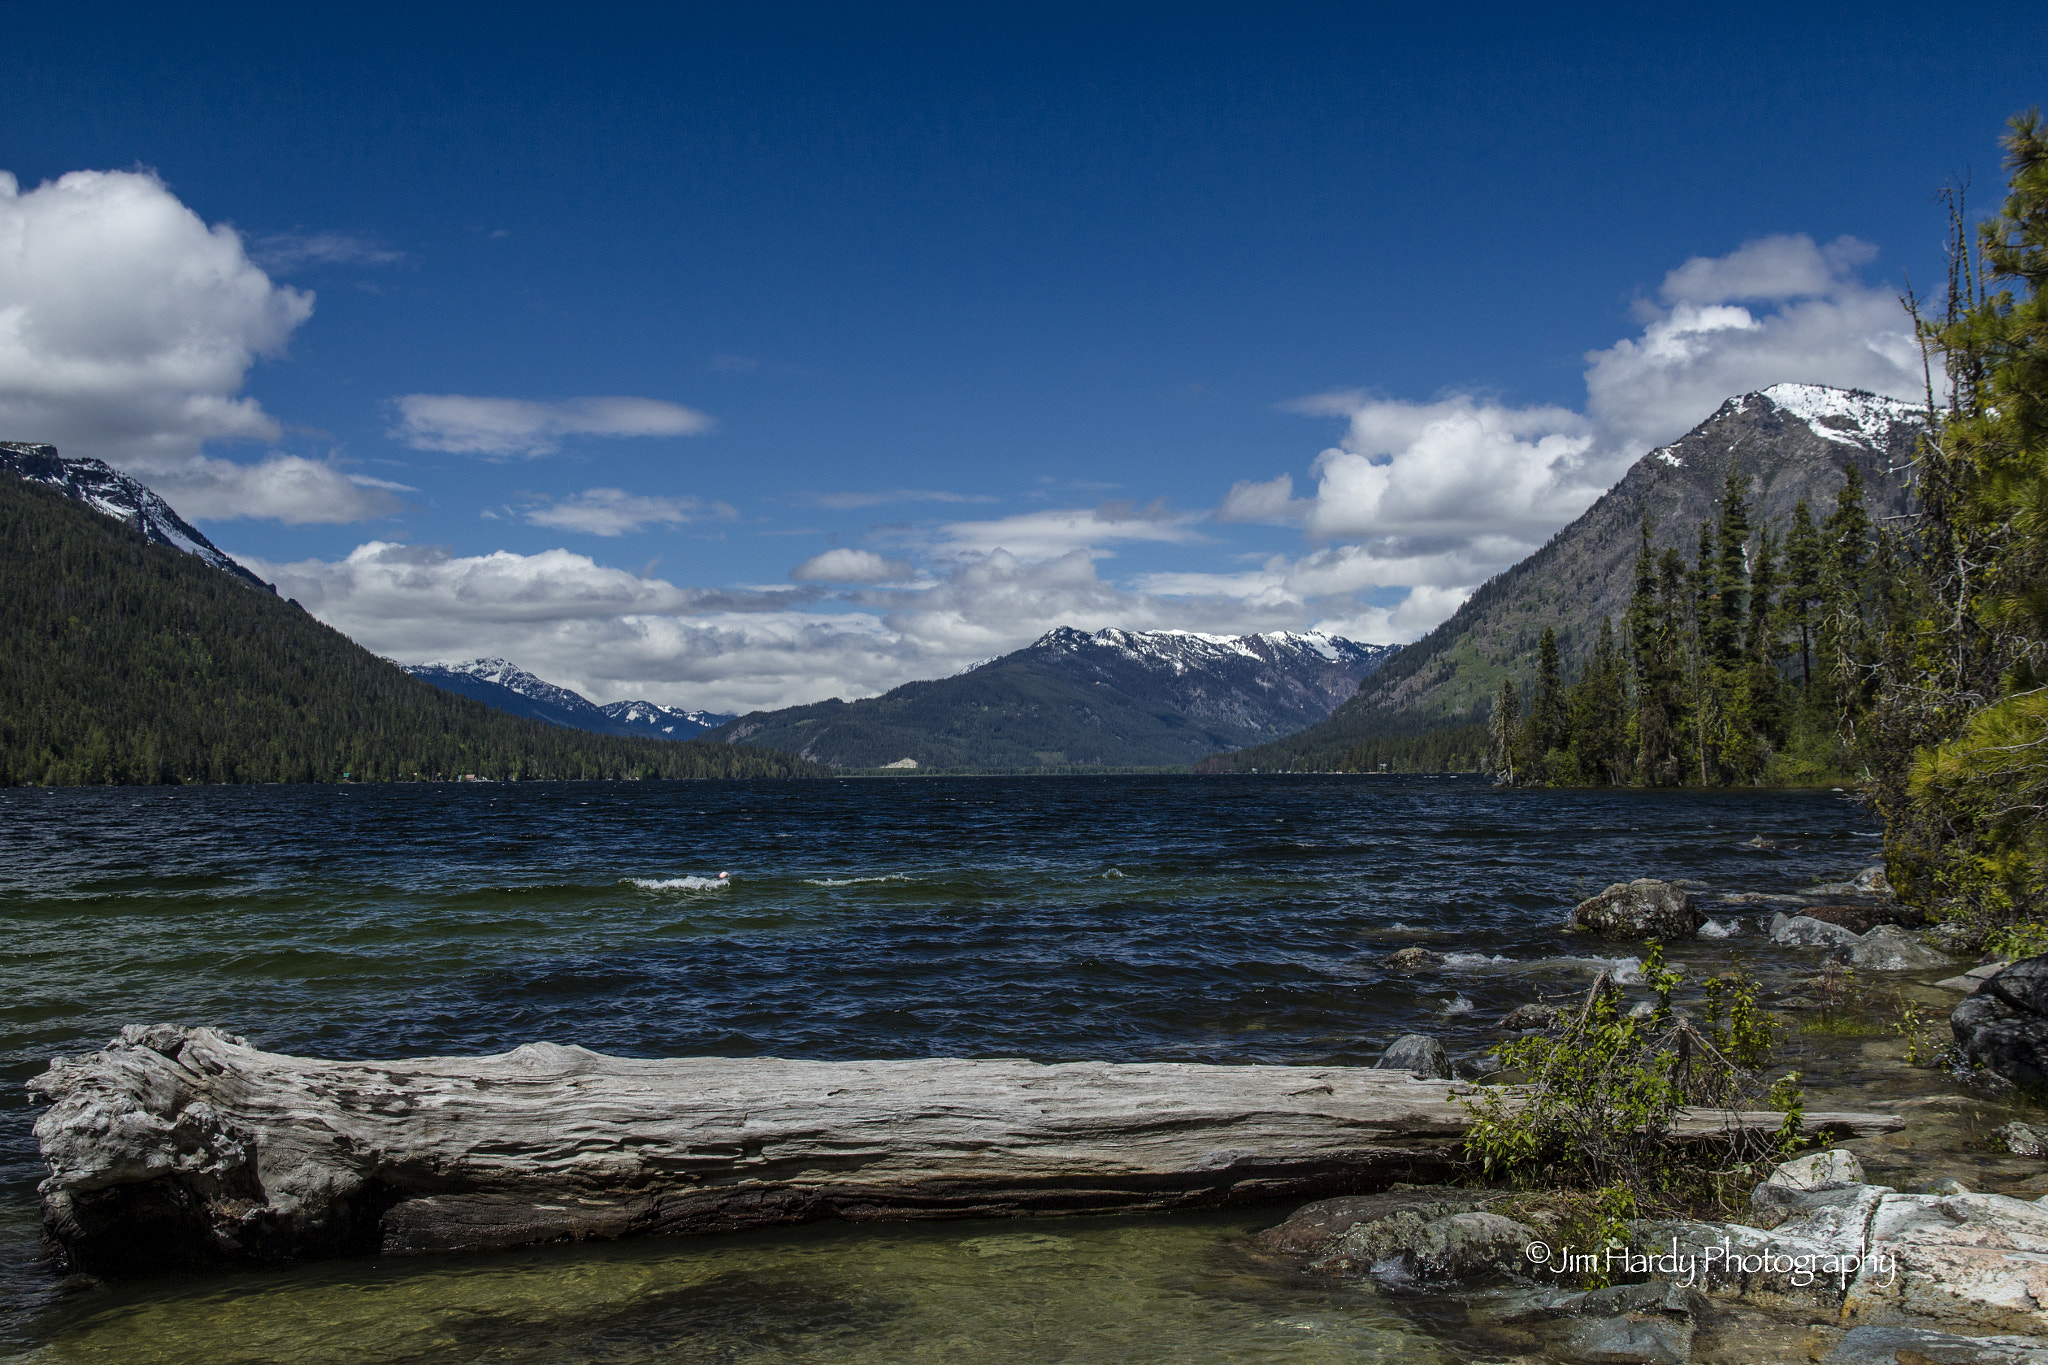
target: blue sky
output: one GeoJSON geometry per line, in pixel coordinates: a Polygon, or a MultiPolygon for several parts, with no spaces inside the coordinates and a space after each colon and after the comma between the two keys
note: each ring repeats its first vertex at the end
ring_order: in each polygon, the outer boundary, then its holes
{"type": "Polygon", "coordinates": [[[998,8],[387,7],[37,7],[0,0],[13,57],[0,151],[0,439],[46,440],[129,467],[327,621],[400,660],[498,654],[589,694],[734,709],[871,693],[1019,646],[1053,625],[1326,630],[1409,640],[1730,393],[1794,379],[1911,392],[1916,371],[1891,302],[1904,272],[1933,285],[1942,220],[1928,197],[1954,171],[1994,202],[2002,120],[2043,97],[2044,41],[1930,7],[1380,8],[1353,6],[998,8]]]}

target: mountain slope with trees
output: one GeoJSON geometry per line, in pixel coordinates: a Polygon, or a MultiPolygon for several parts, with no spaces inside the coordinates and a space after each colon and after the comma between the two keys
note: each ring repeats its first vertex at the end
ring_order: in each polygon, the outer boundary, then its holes
{"type": "Polygon", "coordinates": [[[773,744],[837,766],[873,768],[911,759],[920,767],[961,768],[1167,767],[1185,765],[1217,749],[1268,739],[1324,717],[1396,650],[1317,635],[1280,633],[1226,638],[1178,632],[1081,631],[1062,626],[1029,646],[950,678],[909,683],[878,697],[849,703],[838,700],[745,716],[710,733],[709,738],[773,744]]]}
{"type": "Polygon", "coordinates": [[[474,776],[493,779],[802,776],[823,771],[790,755],[750,748],[590,735],[512,717],[420,682],[260,587],[38,482],[0,476],[0,708],[0,784],[365,781],[474,776]]]}
{"type": "Polygon", "coordinates": [[[1550,634],[1562,677],[1577,677],[1599,648],[1603,628],[1618,630],[1636,592],[1642,528],[1648,524],[1654,559],[1666,551],[1696,557],[1701,526],[1718,519],[1733,476],[1750,526],[1769,528],[1781,544],[1791,534],[1796,509],[1803,501],[1812,517],[1825,517],[1852,470],[1861,482],[1871,518],[1899,516],[1912,504],[1912,459],[1925,426],[1925,411],[1898,400],[1814,385],[1785,384],[1731,399],[1680,441],[1645,454],[1617,485],[1536,553],[1482,586],[1452,617],[1395,657],[1326,721],[1282,740],[1204,760],[1197,771],[1369,769],[1386,760],[1394,767],[1482,767],[1487,749],[1486,726],[1504,681],[1525,687],[1538,671],[1543,638],[1550,634]]]}

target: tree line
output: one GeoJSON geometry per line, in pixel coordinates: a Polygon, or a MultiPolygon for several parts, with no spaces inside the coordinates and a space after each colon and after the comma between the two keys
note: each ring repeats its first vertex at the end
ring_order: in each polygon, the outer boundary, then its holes
{"type": "Polygon", "coordinates": [[[1858,723],[1873,697],[1869,677],[1893,549],[1873,533],[1860,471],[1852,464],[1833,507],[1818,522],[1803,498],[1786,529],[1754,525],[1741,473],[1731,468],[1715,516],[1702,523],[1691,559],[1673,547],[1656,552],[1647,520],[1641,528],[1632,597],[1618,633],[1608,617],[1577,679],[1566,681],[1555,630],[1546,628],[1539,644],[1537,674],[1525,690],[1506,677],[1495,695],[1487,728],[1486,766],[1507,785],[1725,786],[1842,780],[1854,770],[1858,723]]]}
{"type": "Polygon", "coordinates": [[[747,747],[586,734],[512,716],[425,684],[317,621],[304,611],[45,487],[8,477],[0,484],[0,710],[0,785],[44,785],[439,780],[471,776],[496,780],[815,776],[826,770],[785,753],[747,747]]]}

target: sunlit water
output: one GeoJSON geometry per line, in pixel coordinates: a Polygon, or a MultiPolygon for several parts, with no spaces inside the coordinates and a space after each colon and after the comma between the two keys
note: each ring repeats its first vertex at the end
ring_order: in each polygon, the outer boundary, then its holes
{"type": "MultiPolygon", "coordinates": [[[[0,1068],[0,1356],[38,1360],[945,1361],[1292,1361],[1463,1358],[1371,1287],[1300,1282],[1247,1254],[1242,1235],[1286,1212],[806,1229],[445,1260],[365,1261],[64,1291],[36,1255],[32,1113],[19,1084],[56,1054],[89,1050],[127,1022],[212,1023],[274,1050],[346,1057],[494,1052],[544,1038],[627,1055],[965,1056],[1359,1065],[1408,1030],[1438,1033],[1456,1054],[1485,1048],[1506,1008],[1584,982],[1621,953],[1559,932],[1570,904],[1618,878],[1694,878],[1713,890],[1790,891],[1853,871],[1876,856],[1875,821],[1838,793],[1512,793],[1460,778],[1117,778],[0,792],[0,1068]],[[1414,977],[1384,973],[1379,960],[1413,942],[1452,954],[1447,971],[1414,977]]],[[[1697,951],[1739,955],[1755,924],[1716,911],[1741,932],[1697,951]]]]}

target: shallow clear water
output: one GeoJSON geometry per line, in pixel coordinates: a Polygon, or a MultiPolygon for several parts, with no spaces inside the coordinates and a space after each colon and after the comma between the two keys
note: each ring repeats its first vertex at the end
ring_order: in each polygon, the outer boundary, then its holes
{"type": "Polygon", "coordinates": [[[676,784],[0,791],[0,1300],[0,1353],[56,1360],[1201,1360],[1434,1359],[1441,1350],[1370,1290],[1296,1285],[1243,1255],[1240,1233],[1281,1213],[914,1227],[840,1227],[443,1262],[369,1262],[61,1293],[35,1258],[33,1117],[19,1084],[56,1054],[94,1048],[126,1022],[212,1023],[274,1050],[348,1057],[494,1052],[541,1038],[630,1055],[995,1056],[1301,1063],[1367,1063],[1397,1034],[1423,1028],[1459,1051],[1483,1048],[1505,1008],[1591,978],[1602,951],[1559,932],[1569,905],[1617,878],[1695,878],[1718,890],[1788,891],[1850,872],[1876,857],[1873,818],[1834,793],[1499,792],[1474,779],[1116,777],[676,784]],[[1406,978],[1378,967],[1388,950],[1419,941],[1454,955],[1443,974],[1406,978]]]}

